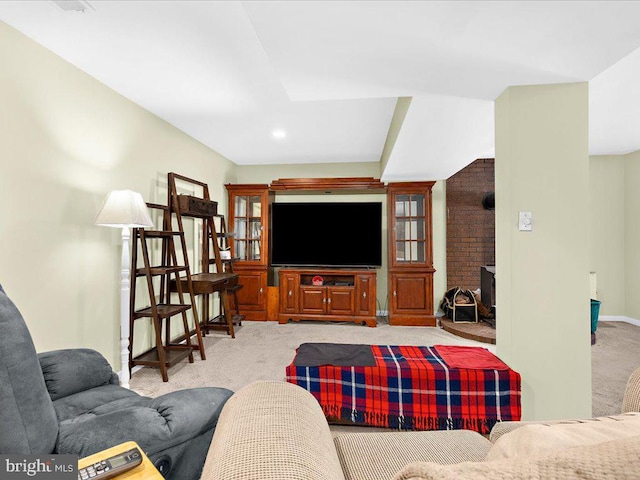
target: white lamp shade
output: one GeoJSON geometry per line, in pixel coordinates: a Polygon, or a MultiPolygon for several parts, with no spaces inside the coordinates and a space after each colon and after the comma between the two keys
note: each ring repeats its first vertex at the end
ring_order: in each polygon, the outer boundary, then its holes
{"type": "Polygon", "coordinates": [[[104,202],[96,218],[95,223],[97,225],[113,227],[152,227],[153,223],[146,205],[141,194],[130,190],[114,190],[109,193],[104,202]]]}

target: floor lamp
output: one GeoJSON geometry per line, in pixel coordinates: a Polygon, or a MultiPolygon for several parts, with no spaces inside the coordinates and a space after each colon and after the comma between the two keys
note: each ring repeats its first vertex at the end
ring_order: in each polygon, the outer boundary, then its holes
{"type": "Polygon", "coordinates": [[[130,227],[152,227],[153,223],[146,205],[140,193],[127,190],[114,190],[109,193],[96,217],[95,225],[122,228],[121,288],[120,311],[121,343],[121,363],[120,382],[123,387],[129,388],[130,373],[129,368],[129,341],[130,319],[129,307],[130,289],[130,227]]]}

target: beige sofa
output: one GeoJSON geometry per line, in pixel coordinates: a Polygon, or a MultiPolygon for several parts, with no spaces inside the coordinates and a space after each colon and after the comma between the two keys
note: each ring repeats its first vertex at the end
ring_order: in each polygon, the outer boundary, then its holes
{"type": "Polygon", "coordinates": [[[640,394],[640,368],[630,378],[625,396],[622,415],[589,420],[543,423],[507,422],[495,426],[489,440],[476,432],[462,430],[417,432],[371,432],[340,434],[333,438],[321,409],[314,397],[302,388],[282,382],[260,382],[249,385],[236,393],[226,404],[220,416],[202,475],[202,480],[343,480],[501,479],[640,479],[640,412],[640,394]]]}

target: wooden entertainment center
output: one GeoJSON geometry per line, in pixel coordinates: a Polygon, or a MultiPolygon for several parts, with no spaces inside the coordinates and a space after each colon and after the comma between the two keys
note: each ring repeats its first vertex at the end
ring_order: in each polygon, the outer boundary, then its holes
{"type": "Polygon", "coordinates": [[[249,320],[278,320],[280,324],[292,320],[350,321],[376,327],[376,270],[347,268],[280,268],[277,277],[279,281],[276,287],[273,268],[270,264],[270,212],[276,193],[337,193],[341,194],[376,193],[385,194],[387,203],[388,297],[379,299],[381,305],[388,304],[390,325],[435,326],[433,283],[431,192],[434,182],[393,182],[386,185],[374,178],[355,177],[344,178],[278,179],[267,185],[226,185],[229,196],[229,230],[235,234],[231,246],[234,268],[243,287],[238,293],[239,310],[249,320]],[[314,276],[322,276],[322,285],[313,285],[314,276]],[[273,298],[278,305],[274,308],[267,303],[273,298]],[[267,293],[276,290],[275,295],[267,293]],[[273,316],[267,316],[273,310],[273,316]]]}
{"type": "Polygon", "coordinates": [[[304,269],[282,268],[279,272],[280,300],[279,323],[286,323],[290,320],[351,321],[355,323],[365,323],[371,327],[376,327],[376,271],[368,269],[304,269]]]}

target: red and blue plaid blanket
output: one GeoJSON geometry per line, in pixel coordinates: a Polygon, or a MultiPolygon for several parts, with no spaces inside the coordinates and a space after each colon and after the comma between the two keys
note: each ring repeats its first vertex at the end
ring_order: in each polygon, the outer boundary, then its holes
{"type": "Polygon", "coordinates": [[[328,419],[348,421],[357,424],[399,429],[426,430],[470,429],[487,434],[496,422],[521,420],[521,379],[518,373],[510,369],[502,370],[449,368],[433,347],[373,345],[372,350],[377,365],[373,367],[342,367],[326,365],[310,367],[289,365],[286,370],[286,380],[311,392],[318,401],[328,419]]]}

